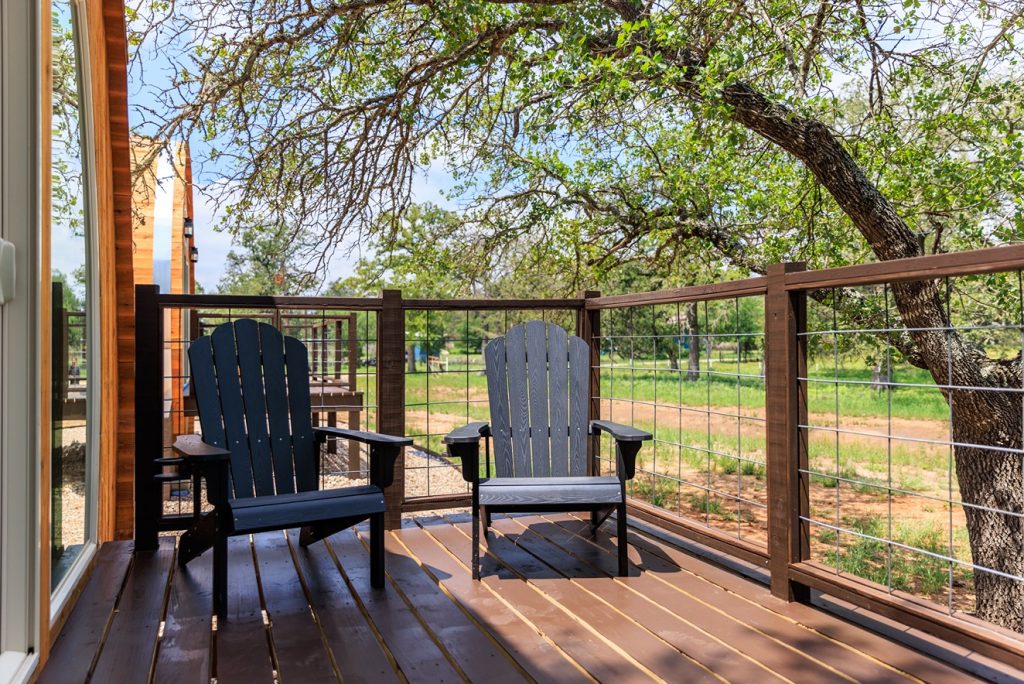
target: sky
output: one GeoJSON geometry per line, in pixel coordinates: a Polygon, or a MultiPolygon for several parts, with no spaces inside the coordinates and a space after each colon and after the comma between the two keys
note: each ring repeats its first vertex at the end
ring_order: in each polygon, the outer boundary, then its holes
{"type": "MultiPolygon", "coordinates": [[[[219,282],[229,251],[241,249],[232,242],[231,234],[215,230],[221,216],[213,201],[197,189],[193,191],[195,243],[199,251],[199,259],[195,266],[196,279],[205,292],[214,292],[219,282]]],[[[173,67],[160,50],[148,49],[142,46],[144,60],[129,69],[129,119],[134,131],[140,120],[137,107],[154,109],[160,106],[147,88],[165,88],[173,72],[173,67]]],[[[447,208],[454,208],[454,203],[447,199],[444,193],[453,187],[455,183],[440,161],[415,175],[412,187],[412,201],[418,203],[429,202],[447,208]]],[[[363,256],[373,256],[368,245],[348,244],[338,249],[329,266],[325,284],[352,274],[356,262],[363,256]]],[[[209,146],[197,136],[189,141],[194,170],[208,153],[209,146]]],[[[205,177],[194,182],[214,181],[217,170],[208,162],[201,168],[205,177]]]]}
{"type": "MultiPolygon", "coordinates": [[[[204,194],[196,192],[194,196],[194,217],[196,246],[199,250],[199,260],[196,264],[196,279],[207,293],[213,291],[220,279],[228,252],[236,248],[229,234],[215,230],[219,218],[216,209],[204,194]]],[[[426,169],[415,177],[412,189],[413,202],[430,202],[439,206],[451,208],[452,204],[443,194],[452,187],[453,182],[448,173],[440,166],[433,166],[426,169]]],[[[326,283],[352,274],[354,265],[360,257],[372,255],[372,251],[359,245],[351,245],[352,249],[339,249],[330,263],[326,283]]],[[[201,146],[194,145],[193,154],[202,150],[201,146]]]]}

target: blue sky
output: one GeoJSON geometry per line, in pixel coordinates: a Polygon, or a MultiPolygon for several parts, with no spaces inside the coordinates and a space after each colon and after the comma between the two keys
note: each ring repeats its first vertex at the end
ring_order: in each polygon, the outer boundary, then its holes
{"type": "MultiPolygon", "coordinates": [[[[199,250],[199,260],[195,267],[197,280],[206,292],[214,291],[221,277],[228,252],[239,247],[233,243],[229,234],[215,230],[220,218],[217,208],[198,188],[194,193],[194,215],[196,244],[199,250]]],[[[137,107],[154,108],[161,106],[146,88],[163,88],[169,83],[173,68],[162,51],[144,48],[144,64],[129,69],[129,120],[134,132],[141,120],[137,107]]],[[[453,180],[440,163],[421,170],[414,179],[412,189],[413,202],[431,202],[440,206],[452,207],[453,203],[447,200],[443,193],[453,187],[453,180]]],[[[357,260],[373,253],[369,245],[349,244],[337,250],[330,264],[326,283],[350,275],[357,260]]],[[[217,169],[210,163],[202,163],[208,155],[209,147],[204,141],[196,137],[189,140],[197,184],[217,182],[217,169]],[[203,174],[201,179],[198,172],[201,164],[203,174]]]]}
{"type": "MultiPolygon", "coordinates": [[[[220,279],[222,271],[228,252],[235,247],[229,234],[215,230],[219,217],[215,208],[201,193],[195,192],[194,213],[196,244],[200,252],[196,270],[197,280],[207,292],[213,291],[220,279]]],[[[452,180],[442,167],[437,166],[426,169],[415,178],[412,189],[413,200],[417,202],[431,202],[440,206],[450,207],[452,203],[447,200],[443,193],[452,187],[452,180]]],[[[351,274],[355,263],[360,257],[372,254],[372,250],[362,245],[355,244],[337,251],[330,265],[326,283],[351,274]]],[[[202,146],[193,144],[193,157],[202,152],[202,146]]]]}

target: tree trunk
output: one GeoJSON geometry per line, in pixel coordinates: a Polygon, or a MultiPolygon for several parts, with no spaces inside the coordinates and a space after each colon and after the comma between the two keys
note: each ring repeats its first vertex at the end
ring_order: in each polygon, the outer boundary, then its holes
{"type": "Polygon", "coordinates": [[[411,373],[417,372],[415,349],[416,351],[415,345],[407,345],[406,350],[406,372],[411,373]]]}
{"type": "Polygon", "coordinates": [[[667,352],[669,363],[669,368],[673,370],[679,370],[679,365],[677,341],[673,338],[667,348],[667,352]]]}
{"type": "Polygon", "coordinates": [[[697,303],[691,303],[685,306],[686,327],[688,338],[688,371],[686,377],[687,381],[697,381],[700,377],[700,349],[699,328],[697,303]]]}

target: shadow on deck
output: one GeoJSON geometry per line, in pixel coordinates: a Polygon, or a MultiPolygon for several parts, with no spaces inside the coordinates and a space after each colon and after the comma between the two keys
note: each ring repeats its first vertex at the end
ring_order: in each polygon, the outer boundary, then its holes
{"type": "Polygon", "coordinates": [[[128,541],[103,545],[94,572],[56,642],[39,682],[173,682],[341,681],[486,682],[667,681],[813,682],[832,681],[967,681],[969,674],[819,609],[775,600],[764,586],[655,537],[631,529],[631,577],[615,580],[614,542],[607,525],[595,540],[581,519],[568,515],[496,518],[481,583],[471,580],[467,563],[470,553],[468,515],[411,519],[387,537],[389,583],[385,591],[370,590],[366,529],[349,530],[304,550],[297,545],[297,531],[234,538],[229,548],[229,617],[218,624],[211,617],[211,561],[208,553],[182,571],[174,565],[174,538],[164,538],[159,551],[133,557],[128,541]]]}

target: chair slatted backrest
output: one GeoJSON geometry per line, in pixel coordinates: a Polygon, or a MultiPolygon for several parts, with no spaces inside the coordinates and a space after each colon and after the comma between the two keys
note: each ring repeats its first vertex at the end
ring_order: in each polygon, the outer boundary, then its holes
{"type": "Polygon", "coordinates": [[[582,476],[587,474],[587,432],[589,393],[589,348],[581,338],[569,335],[559,326],[541,320],[513,326],[504,337],[493,340],[485,347],[485,362],[488,387],[496,475],[500,477],[582,476]]]}
{"type": "Polygon", "coordinates": [[[189,350],[193,391],[198,409],[203,441],[230,451],[233,497],[241,498],[315,490],[318,486],[316,447],[312,429],[307,348],[298,339],[284,336],[272,326],[249,318],[218,325],[211,334],[195,340],[189,350]]]}

